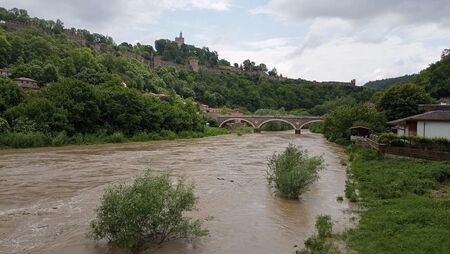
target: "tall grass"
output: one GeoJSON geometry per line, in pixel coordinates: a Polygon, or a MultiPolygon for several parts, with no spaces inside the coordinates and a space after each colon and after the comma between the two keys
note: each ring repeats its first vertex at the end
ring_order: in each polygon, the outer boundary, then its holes
{"type": "Polygon", "coordinates": [[[359,253],[447,253],[450,248],[449,238],[450,234],[450,202],[449,197],[433,198],[431,194],[440,184],[450,179],[450,162],[439,162],[427,161],[382,159],[366,149],[353,148],[349,150],[351,161],[350,171],[352,179],[360,193],[361,203],[367,208],[362,212],[358,227],[346,233],[349,246],[359,253]]]}
{"type": "Polygon", "coordinates": [[[0,136],[0,142],[1,146],[15,148],[38,147],[47,146],[51,144],[51,138],[44,134],[40,132],[20,133],[16,133],[12,132],[13,133],[5,133],[0,136]]]}

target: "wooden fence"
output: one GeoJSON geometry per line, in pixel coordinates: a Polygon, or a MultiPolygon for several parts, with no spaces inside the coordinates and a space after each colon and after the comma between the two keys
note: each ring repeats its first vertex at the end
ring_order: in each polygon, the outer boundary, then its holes
{"type": "Polygon", "coordinates": [[[369,148],[377,150],[383,154],[414,158],[421,159],[441,161],[450,160],[450,152],[433,149],[406,147],[394,146],[383,144],[379,144],[377,135],[371,135],[367,138],[359,139],[356,143],[362,145],[369,148]]]}

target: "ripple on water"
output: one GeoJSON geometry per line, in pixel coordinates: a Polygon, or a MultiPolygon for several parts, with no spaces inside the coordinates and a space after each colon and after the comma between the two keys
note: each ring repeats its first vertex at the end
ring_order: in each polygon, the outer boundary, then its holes
{"type": "Polygon", "coordinates": [[[156,250],[161,253],[293,253],[295,244],[301,246],[304,239],[314,232],[315,217],[320,214],[330,214],[338,231],[350,225],[349,219],[352,214],[344,213],[349,207],[347,202],[338,203],[335,197],[344,195],[345,169],[340,163],[345,154],[339,147],[325,141],[321,136],[307,133],[297,136],[291,133],[266,133],[240,136],[224,136],[193,140],[64,147],[1,151],[0,160],[0,249],[10,253],[34,252],[39,253],[125,253],[121,250],[109,247],[103,240],[99,243],[88,240],[85,236],[104,188],[112,183],[129,182],[148,168],[160,172],[168,172],[173,176],[185,176],[188,181],[195,182],[199,210],[194,215],[200,218],[210,218],[204,223],[211,235],[189,243],[181,241],[168,242],[156,250]],[[275,152],[281,152],[289,143],[293,143],[315,155],[322,155],[327,167],[320,174],[321,178],[297,201],[276,197],[268,187],[265,175],[267,158],[275,152]]]}

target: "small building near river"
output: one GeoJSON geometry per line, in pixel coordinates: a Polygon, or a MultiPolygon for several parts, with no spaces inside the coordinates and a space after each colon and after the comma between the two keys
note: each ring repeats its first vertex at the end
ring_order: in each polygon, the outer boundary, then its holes
{"type": "Polygon", "coordinates": [[[414,136],[431,138],[440,137],[450,138],[450,110],[433,110],[435,111],[430,111],[420,114],[396,120],[387,123],[396,127],[393,127],[396,129],[399,136],[414,136]]]}

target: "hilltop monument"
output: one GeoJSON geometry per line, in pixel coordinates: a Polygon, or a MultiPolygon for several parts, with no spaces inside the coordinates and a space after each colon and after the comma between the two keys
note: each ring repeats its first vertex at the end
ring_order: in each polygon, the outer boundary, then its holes
{"type": "Polygon", "coordinates": [[[184,39],[182,35],[182,33],[181,31],[179,37],[175,37],[175,42],[177,43],[178,47],[178,48],[182,48],[181,47],[184,43],[184,39]]]}

